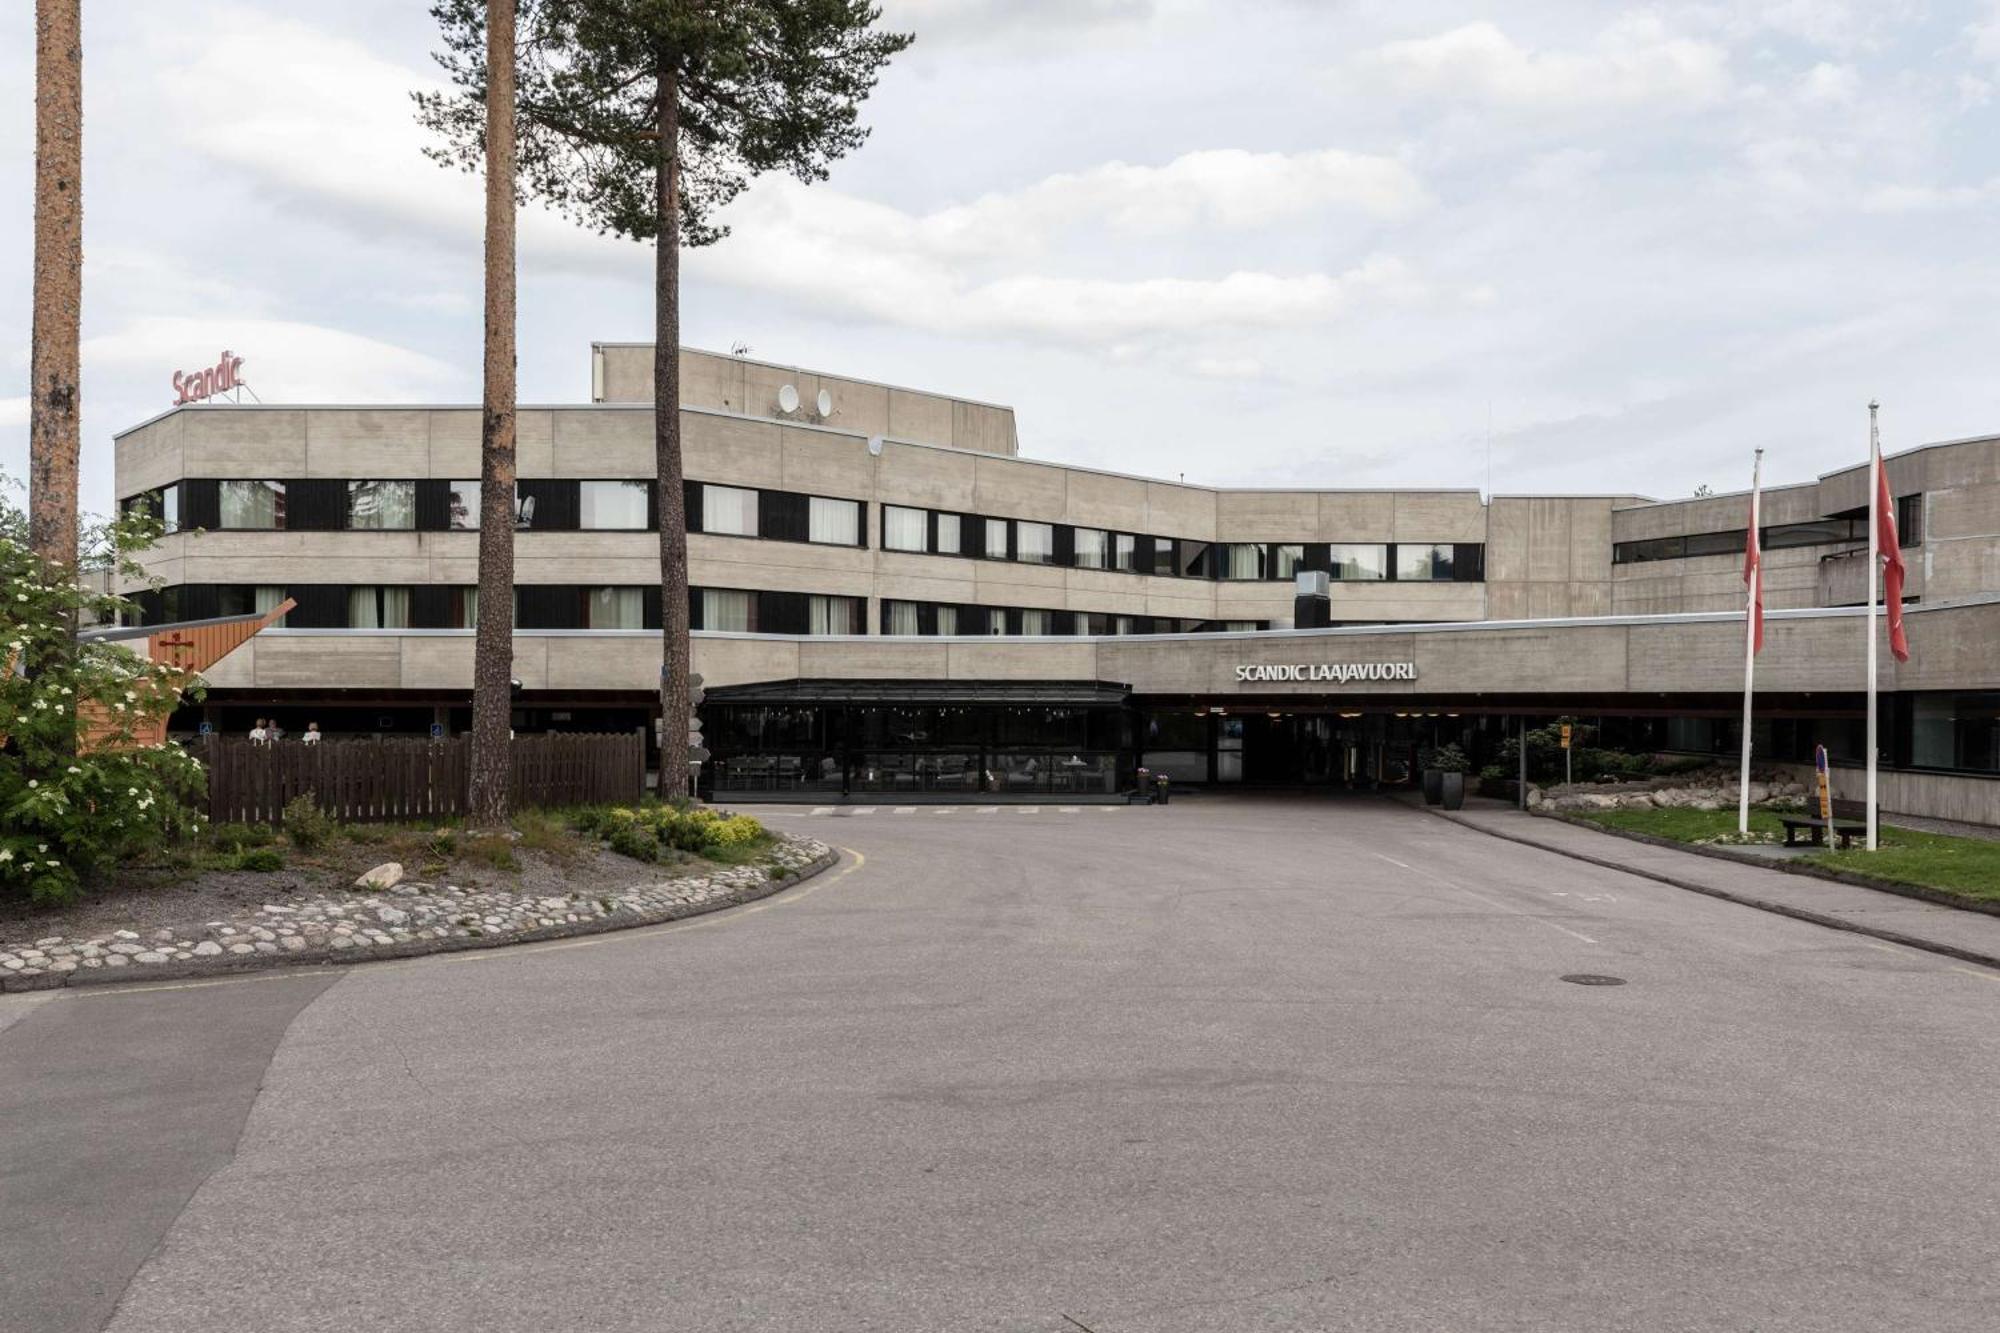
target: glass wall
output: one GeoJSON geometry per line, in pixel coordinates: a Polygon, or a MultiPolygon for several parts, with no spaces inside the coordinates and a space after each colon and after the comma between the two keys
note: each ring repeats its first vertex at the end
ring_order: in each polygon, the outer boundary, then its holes
{"type": "Polygon", "coordinates": [[[579,525],[582,530],[644,530],[648,529],[649,487],[647,483],[636,481],[584,481],[579,483],[579,525]]]}
{"type": "Polygon", "coordinates": [[[1126,711],[1117,707],[1053,707],[962,704],[707,705],[703,710],[717,793],[851,792],[855,794],[1050,797],[1112,797],[1133,785],[1132,728],[1126,711]]]}

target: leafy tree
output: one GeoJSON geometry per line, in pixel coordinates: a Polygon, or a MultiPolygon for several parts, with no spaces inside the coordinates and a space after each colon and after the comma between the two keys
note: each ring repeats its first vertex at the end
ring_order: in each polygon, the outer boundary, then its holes
{"type": "MultiPolygon", "coordinates": [[[[149,846],[186,839],[203,821],[190,801],[205,789],[203,768],[175,743],[139,744],[135,735],[145,724],[172,711],[193,679],[179,668],[153,663],[121,643],[71,639],[77,619],[110,619],[133,606],[123,599],[91,593],[63,570],[52,570],[28,544],[25,516],[0,496],[0,677],[0,859],[0,893],[22,894],[41,902],[73,898],[89,874],[149,846]],[[79,751],[79,706],[91,713],[92,743],[79,751]]],[[[85,563],[109,562],[123,574],[143,574],[130,557],[160,532],[157,519],[133,515],[85,534],[85,563]]]]}
{"type": "Polygon", "coordinates": [[[492,72],[492,92],[485,109],[485,308],[477,618],[475,651],[472,746],[469,797],[472,823],[490,828],[505,823],[509,811],[512,771],[511,698],[516,467],[516,191],[514,104],[515,0],[487,0],[487,66],[492,72]]]}
{"type": "MultiPolygon", "coordinates": [[[[866,140],[858,111],[887,61],[911,42],[911,35],[877,30],[880,8],[869,0],[519,0],[516,112],[522,190],[597,230],[655,243],[655,427],[663,621],[661,793],[685,790],[688,760],[679,732],[690,713],[687,568],[679,409],[679,248],[714,243],[727,233],[714,217],[757,174],[783,170],[806,182],[826,178],[830,163],[866,140]]],[[[457,87],[453,93],[417,96],[420,120],[443,139],[431,156],[472,171],[482,162],[488,87],[484,0],[436,0],[432,8],[445,46],[438,59],[457,87]]]]}

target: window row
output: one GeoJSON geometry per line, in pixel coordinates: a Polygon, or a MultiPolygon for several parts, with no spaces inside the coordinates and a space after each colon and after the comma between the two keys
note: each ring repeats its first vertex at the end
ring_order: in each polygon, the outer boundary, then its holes
{"type": "Polygon", "coordinates": [[[1336,580],[1483,581],[1483,543],[1213,543],[1019,519],[1008,519],[884,504],[882,508],[882,546],[884,550],[1201,579],[1288,581],[1301,571],[1324,571],[1336,580]]]}
{"type": "MultiPolygon", "coordinates": [[[[130,599],[139,607],[138,623],[152,624],[269,612],[290,596],[298,605],[276,624],[282,627],[328,629],[471,629],[478,624],[478,588],[469,586],[243,585],[190,584],[140,592],[130,599]]],[[[831,595],[697,588],[690,590],[690,624],[695,629],[809,635],[866,634],[865,599],[831,595]]],[[[518,585],[514,590],[514,624],[523,630],[658,630],[662,617],[658,586],[518,585]]]]}
{"type": "Polygon", "coordinates": [[[1270,628],[1267,621],[1221,621],[1077,611],[921,602],[883,599],[880,605],[880,634],[894,636],[999,635],[1039,635],[1043,636],[1161,634],[1258,630],[1270,628]]]}
{"type": "MultiPolygon", "coordinates": [[[[325,480],[193,479],[135,495],[122,503],[127,512],[144,511],[160,519],[168,529],[337,531],[341,530],[472,531],[480,526],[480,488],[477,480],[325,480]]],[[[865,505],[853,500],[688,482],[685,492],[689,531],[850,546],[866,545],[865,505]]],[[[524,531],[644,531],[658,529],[656,491],[648,481],[525,479],[517,482],[514,509],[516,529],[524,531]]]]}
{"type": "MultiPolygon", "coordinates": [[[[1747,542],[1747,528],[1614,543],[1613,564],[1624,564],[1719,555],[1742,556],[1747,542]]],[[[1824,545],[1867,543],[1869,518],[1865,513],[1761,527],[1760,548],[1766,551],[1824,545]]],[[[1923,495],[1914,493],[1896,499],[1898,543],[1905,548],[1922,545],[1923,495]]]]}

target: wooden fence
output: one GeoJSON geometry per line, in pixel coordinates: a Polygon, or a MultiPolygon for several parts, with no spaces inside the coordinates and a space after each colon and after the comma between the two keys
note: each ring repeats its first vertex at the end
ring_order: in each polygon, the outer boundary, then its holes
{"type": "MultiPolygon", "coordinates": [[[[207,736],[188,747],[208,770],[208,814],[212,822],[282,823],[284,805],[308,793],[318,808],[340,822],[370,822],[441,819],[464,815],[468,807],[470,736],[446,739],[328,739],[309,746],[291,738],[272,744],[254,743],[245,738],[207,736]]],[[[512,743],[512,799],[516,808],[635,802],[644,794],[646,769],[643,732],[619,733],[554,733],[516,738],[512,743]]]]}

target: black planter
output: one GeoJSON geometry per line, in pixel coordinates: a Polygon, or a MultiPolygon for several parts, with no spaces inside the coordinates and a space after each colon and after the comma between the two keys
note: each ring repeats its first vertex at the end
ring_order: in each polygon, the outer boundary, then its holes
{"type": "Polygon", "coordinates": [[[1437,806],[1442,802],[1442,783],[1444,775],[1441,770],[1427,768],[1422,771],[1421,777],[1423,797],[1427,805],[1437,806]]]}
{"type": "Polygon", "coordinates": [[[1462,808],[1465,795],[1465,775],[1460,772],[1447,772],[1441,774],[1441,801],[1444,809],[1457,810],[1462,808]]]}

